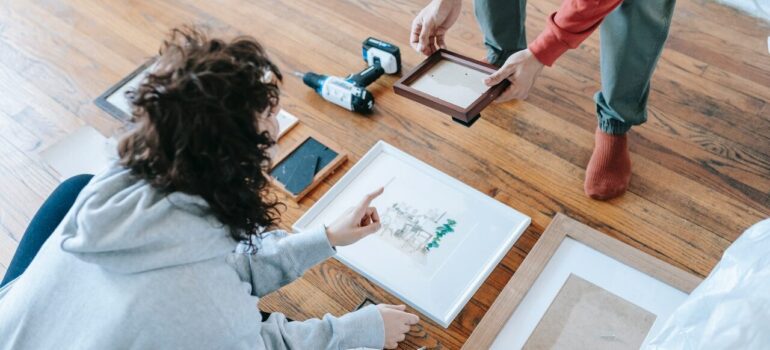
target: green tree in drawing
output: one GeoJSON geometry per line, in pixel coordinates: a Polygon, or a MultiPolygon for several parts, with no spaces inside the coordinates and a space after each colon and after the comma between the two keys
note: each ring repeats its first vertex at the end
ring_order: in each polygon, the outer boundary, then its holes
{"type": "Polygon", "coordinates": [[[429,251],[434,248],[439,248],[439,243],[444,236],[450,233],[454,232],[454,228],[457,223],[456,221],[451,219],[447,219],[446,223],[440,226],[436,227],[435,235],[431,242],[427,244],[425,250],[429,251]]]}

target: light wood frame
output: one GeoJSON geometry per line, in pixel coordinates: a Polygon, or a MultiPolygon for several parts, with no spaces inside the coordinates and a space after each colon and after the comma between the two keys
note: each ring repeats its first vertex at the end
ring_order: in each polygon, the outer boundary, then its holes
{"type": "Polygon", "coordinates": [[[444,49],[441,49],[434,53],[416,67],[407,73],[395,83],[394,88],[395,93],[452,116],[453,120],[465,126],[471,126],[480,116],[480,112],[492,102],[510,85],[510,81],[506,79],[489,89],[466,108],[461,107],[411,87],[410,85],[431,69],[436,64],[443,60],[448,60],[485,73],[492,73],[497,71],[497,67],[444,49]]]}
{"type": "Polygon", "coordinates": [[[464,345],[462,349],[488,349],[542,272],[565,238],[569,237],[645,274],[688,294],[702,282],[701,278],[658,259],[591,228],[561,213],[557,213],[555,217],[482,319],[464,345]]]}
{"type": "Polygon", "coordinates": [[[312,138],[336,152],[337,156],[319,172],[314,177],[311,183],[304,190],[297,194],[294,194],[290,191],[279,181],[270,175],[271,184],[296,202],[300,201],[327,177],[334,173],[348,158],[347,152],[344,151],[342,147],[318,134],[313,132],[307,132],[302,137],[296,140],[287,140],[288,146],[286,147],[282,144],[281,150],[276,158],[273,159],[273,167],[269,170],[271,172],[292,153],[309,139],[312,138]]]}

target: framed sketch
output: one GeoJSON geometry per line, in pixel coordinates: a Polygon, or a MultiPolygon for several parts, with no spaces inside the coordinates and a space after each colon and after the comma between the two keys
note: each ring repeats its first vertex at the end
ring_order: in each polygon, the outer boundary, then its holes
{"type": "Polygon", "coordinates": [[[94,101],[96,105],[117,119],[125,122],[130,120],[132,113],[131,103],[126,96],[127,91],[135,90],[142,82],[147,75],[151,72],[155,65],[156,58],[152,58],[140,66],[101,95],[94,101]]]}
{"type": "Polygon", "coordinates": [[[700,278],[666,263],[561,214],[557,214],[466,342],[462,349],[638,349],[648,342],[647,336],[659,328],[700,282],[700,278]]]}
{"type": "Polygon", "coordinates": [[[479,61],[442,49],[430,56],[424,61],[396,82],[394,89],[395,93],[416,101],[429,107],[450,115],[456,121],[467,126],[472,125],[480,116],[480,112],[502,93],[511,84],[507,79],[492,87],[488,87],[482,82],[486,77],[497,70],[495,66],[479,61]]]}
{"type": "Polygon", "coordinates": [[[384,186],[386,191],[371,203],[378,209],[383,227],[377,232],[350,246],[337,248],[336,258],[443,327],[448,326],[530,223],[530,218],[382,141],[378,141],[348,172],[295,223],[294,228],[299,231],[328,224],[377,188],[384,186]]]}

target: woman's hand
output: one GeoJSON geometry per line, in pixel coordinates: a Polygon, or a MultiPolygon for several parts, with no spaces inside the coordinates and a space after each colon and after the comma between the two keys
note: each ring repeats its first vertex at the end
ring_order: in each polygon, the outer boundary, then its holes
{"type": "Polygon", "coordinates": [[[384,347],[387,349],[393,349],[397,348],[399,342],[404,340],[411,327],[419,322],[419,316],[405,312],[405,305],[396,305],[378,304],[376,307],[380,312],[384,322],[385,336],[385,342],[384,347]]]}
{"type": "Polygon", "coordinates": [[[484,83],[488,86],[493,86],[499,83],[505,79],[510,79],[511,85],[494,101],[499,103],[508,101],[514,99],[526,99],[530,90],[539,74],[542,70],[543,64],[533,55],[529,49],[526,49],[515,53],[508,58],[500,69],[485,79],[484,83]]]}
{"type": "Polygon", "coordinates": [[[461,9],[461,0],[434,0],[419,12],[412,22],[410,38],[410,45],[417,51],[427,55],[434,53],[439,48],[446,48],[444,37],[446,32],[455,22],[459,16],[461,9]]]}
{"type": "Polygon", "coordinates": [[[357,207],[352,208],[346,213],[332,223],[326,230],[327,236],[332,246],[344,246],[352,244],[365,237],[379,230],[381,227],[380,219],[376,208],[371,206],[372,201],[384,192],[384,188],[382,187],[377,190],[367,195],[357,207]]]}

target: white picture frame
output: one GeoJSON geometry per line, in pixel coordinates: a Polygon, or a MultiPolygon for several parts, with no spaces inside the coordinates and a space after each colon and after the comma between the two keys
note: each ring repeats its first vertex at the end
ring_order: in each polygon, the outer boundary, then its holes
{"type": "Polygon", "coordinates": [[[335,258],[395,296],[446,329],[532,221],[529,217],[478,191],[383,141],[379,141],[323,196],[292,226],[298,232],[322,225],[327,225],[347,209],[360,201],[365,194],[385,185],[385,192],[371,204],[378,208],[383,224],[383,229],[350,246],[338,247],[335,258]],[[416,229],[435,226],[436,232],[416,229]],[[448,233],[443,225],[449,225],[454,230],[448,233]],[[408,225],[403,222],[403,217],[409,217],[408,225]],[[402,211],[410,214],[401,215],[402,211]],[[435,241],[438,245],[430,246],[435,241]]]}
{"type": "Polygon", "coordinates": [[[279,131],[277,139],[281,139],[284,135],[299,123],[298,118],[284,109],[281,109],[276,116],[279,126],[278,125],[279,131]]]}

